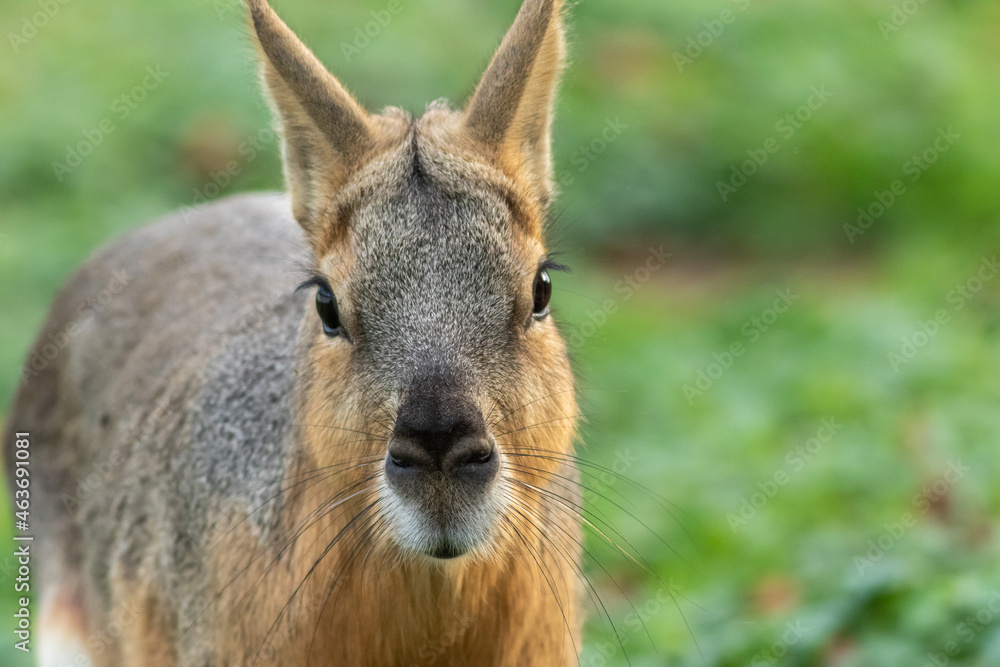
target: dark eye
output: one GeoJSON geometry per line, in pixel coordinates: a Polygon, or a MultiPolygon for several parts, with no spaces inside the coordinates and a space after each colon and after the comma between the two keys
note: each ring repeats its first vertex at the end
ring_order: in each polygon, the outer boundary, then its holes
{"type": "Polygon", "coordinates": [[[336,299],[331,290],[325,285],[319,285],[316,294],[316,303],[317,311],[323,323],[324,333],[332,337],[344,334],[340,319],[339,312],[336,299]]]}
{"type": "Polygon", "coordinates": [[[533,291],[533,296],[534,300],[533,307],[533,316],[538,319],[545,317],[548,313],[552,289],[551,282],[547,270],[541,269],[538,273],[535,280],[533,291]]]}

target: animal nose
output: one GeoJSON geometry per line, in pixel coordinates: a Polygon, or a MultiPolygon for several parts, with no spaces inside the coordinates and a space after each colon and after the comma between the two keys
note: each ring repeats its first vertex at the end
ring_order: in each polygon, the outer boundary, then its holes
{"type": "Polygon", "coordinates": [[[419,401],[414,405],[404,404],[397,419],[386,462],[386,472],[390,483],[403,484],[430,473],[440,473],[451,479],[472,485],[485,486],[495,477],[500,467],[494,441],[488,436],[480,412],[471,406],[439,401],[419,401]]]}
{"type": "Polygon", "coordinates": [[[494,460],[494,448],[488,439],[471,436],[461,438],[448,445],[434,438],[434,445],[428,447],[425,433],[417,438],[411,439],[394,438],[389,448],[389,463],[393,468],[402,469],[415,468],[422,472],[440,471],[448,475],[462,474],[466,472],[471,472],[474,468],[488,465],[494,460]]]}

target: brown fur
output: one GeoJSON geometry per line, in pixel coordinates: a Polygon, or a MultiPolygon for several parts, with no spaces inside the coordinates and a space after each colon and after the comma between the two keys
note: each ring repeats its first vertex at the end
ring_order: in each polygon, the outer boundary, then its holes
{"type": "MultiPolygon", "coordinates": [[[[396,109],[369,116],[262,0],[249,0],[250,16],[262,57],[264,78],[281,132],[291,209],[305,236],[286,228],[274,200],[235,198],[191,222],[164,221],[102,252],[70,282],[39,341],[74,324],[79,300],[95,292],[116,265],[142,270],[130,296],[89,322],[66,354],[21,385],[9,428],[31,429],[49,458],[40,483],[53,497],[72,487],[97,461],[120,460],[102,489],[74,514],[52,504],[45,509],[51,552],[45,564],[53,590],[68,592],[70,612],[88,617],[83,644],[114,619],[115,609],[131,610],[120,637],[91,658],[99,665],[446,665],[549,666],[574,664],[582,644],[579,492],[570,458],[578,413],[565,346],[550,318],[532,322],[532,287],[545,247],[541,229],[552,192],[549,142],[555,89],[564,58],[561,3],[556,0],[527,0],[465,111],[457,112],[436,104],[417,122],[396,109]],[[272,284],[287,290],[275,254],[295,255],[308,246],[313,266],[337,295],[350,295],[357,285],[366,239],[355,227],[358,214],[416,169],[450,198],[483,201],[495,219],[487,226],[519,277],[507,286],[512,307],[513,371],[467,390],[502,455],[497,517],[488,541],[455,561],[434,560],[401,547],[400,523],[387,519],[385,483],[380,471],[400,394],[378,397],[358,380],[350,347],[327,340],[315,312],[297,298],[279,297],[268,323],[295,316],[294,388],[288,397],[291,436],[272,467],[279,481],[264,482],[266,501],[249,508],[250,487],[229,488],[248,469],[260,476],[268,471],[240,463],[246,452],[223,453],[227,423],[210,422],[218,442],[207,448],[195,436],[217,395],[243,391],[210,381],[213,363],[236,349],[230,329],[260,331],[240,319],[263,295],[240,285],[272,284]],[[155,424],[154,437],[133,439],[120,434],[146,421],[155,424]],[[218,455],[230,469],[212,478],[218,455]],[[170,407],[161,415],[147,412],[155,401],[170,407]]],[[[343,298],[340,318],[351,332],[367,326],[355,300],[343,298]]],[[[276,355],[268,350],[246,363],[265,364],[276,355]]]]}

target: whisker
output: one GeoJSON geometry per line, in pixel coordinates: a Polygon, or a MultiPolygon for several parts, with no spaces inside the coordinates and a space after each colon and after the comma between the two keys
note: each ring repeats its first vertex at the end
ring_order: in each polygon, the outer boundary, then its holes
{"type": "Polygon", "coordinates": [[[521,427],[494,435],[497,438],[503,437],[510,434],[532,429],[540,427],[561,421],[578,419],[587,416],[582,413],[577,413],[577,414],[555,418],[521,427]]]}
{"type": "MultiPolygon", "coordinates": [[[[692,628],[678,602],[674,591],[650,566],[644,565],[637,560],[579,511],[563,504],[569,502],[557,494],[539,488],[529,483],[514,479],[513,482],[531,489],[540,494],[547,494],[557,501],[556,507],[561,507],[566,511],[581,519],[584,525],[589,527],[604,539],[609,545],[613,547],[633,563],[658,579],[670,595],[699,653],[704,661],[704,656],[692,628]]],[[[635,612],[634,606],[617,582],[603,566],[598,562],[622,593],[635,612]]],[[[684,599],[706,612],[712,613],[685,597],[684,599]]],[[[624,537],[610,525],[611,530],[621,537],[624,537]]],[[[650,636],[650,640],[655,650],[655,645],[650,636]]],[[[648,636],[648,629],[645,630],[648,636]]]]}
{"type": "MultiPolygon", "coordinates": [[[[368,465],[372,465],[382,461],[382,456],[372,457],[368,460],[363,460],[359,463],[350,462],[315,468],[264,485],[258,488],[262,488],[300,477],[310,476],[287,487],[283,488],[247,513],[247,516],[242,518],[224,534],[217,539],[216,543],[220,542],[250,518],[254,514],[282,495],[303,484],[316,480],[328,480],[339,474],[368,465]]],[[[299,497],[314,484],[298,493],[295,497],[283,503],[276,510],[281,511],[292,501],[299,497]]]]}
{"type": "Polygon", "coordinates": [[[379,440],[383,437],[366,431],[359,430],[336,426],[319,424],[295,423],[295,426],[303,427],[327,429],[339,430],[368,436],[373,440],[379,440]]]}
{"type": "MultiPolygon", "coordinates": [[[[249,606],[250,597],[256,590],[258,585],[268,576],[273,568],[306,531],[331,512],[338,507],[345,506],[347,502],[365,493],[365,488],[345,498],[338,500],[339,497],[375,478],[378,475],[372,475],[339,492],[328,500],[319,508],[310,513],[301,523],[290,532],[294,533],[286,542],[274,557],[265,567],[263,572],[255,580],[248,590],[237,602],[233,609],[238,609],[246,601],[249,606]]],[[[261,553],[253,558],[224,588],[228,588],[232,584],[250,568],[257,559],[265,554],[261,553]]],[[[310,547],[317,542],[322,533],[311,542],[310,547]]]]}
{"type": "MultiPolygon", "coordinates": [[[[571,462],[583,467],[593,469],[608,474],[645,493],[675,520],[691,541],[694,543],[694,539],[690,532],[684,524],[673,512],[671,508],[683,514],[687,515],[686,511],[674,503],[664,498],[647,487],[611,469],[574,455],[535,447],[518,446],[512,443],[505,444],[501,443],[507,452],[542,452],[542,454],[517,454],[517,456],[533,457],[561,462],[571,462]],[[665,506],[670,504],[670,508],[665,506]]],[[[596,480],[600,481],[596,474],[581,470],[582,474],[586,474],[596,480]]]]}
{"type": "MultiPolygon", "coordinates": [[[[220,589],[212,598],[195,616],[189,624],[188,629],[192,628],[208,609],[212,607],[218,601],[228,588],[236,582],[264,553],[262,552],[257,555],[252,557],[243,568],[238,571],[235,576],[220,589]]],[[[279,560],[283,555],[285,551],[302,533],[298,532],[290,540],[285,547],[277,555],[272,563],[265,568],[265,572],[261,576],[259,580],[265,577],[271,566],[279,560]]],[[[328,474],[320,474],[302,481],[293,486],[310,481],[314,481],[314,485],[326,479],[330,479],[334,475],[328,474]]],[[[221,541],[241,524],[249,518],[245,517],[232,528],[224,535],[213,543],[216,547],[221,541]]],[[[302,495],[308,489],[303,489],[293,498],[284,502],[278,510],[282,509],[302,495]]],[[[279,492],[278,496],[287,491],[287,489],[279,492]]],[[[330,500],[335,500],[339,494],[337,494],[330,500]]],[[[212,544],[206,548],[214,548],[212,544]]],[[[369,464],[360,464],[356,467],[369,464]]],[[[344,502],[351,499],[347,497],[344,502]]],[[[265,506],[268,503],[264,503],[261,507],[265,506]]],[[[292,532],[296,532],[294,528],[292,532]]]]}
{"type": "Polygon", "coordinates": [[[546,571],[542,566],[534,551],[529,545],[527,541],[514,524],[507,517],[503,517],[514,531],[528,552],[531,556],[550,589],[553,595],[555,601],[558,606],[571,641],[577,658],[576,663],[579,664],[580,658],[576,640],[574,636],[563,606],[561,599],[558,594],[546,571]]]}
{"type": "MultiPolygon", "coordinates": [[[[594,494],[615,506],[635,521],[673,553],[687,566],[698,572],[697,567],[693,565],[675,548],[664,540],[660,535],[633,513],[618,503],[583,483],[553,472],[511,461],[509,465],[523,470],[527,474],[536,476],[544,480],[549,481],[569,491],[574,491],[573,487],[569,487],[555,480],[560,479],[565,480],[571,484],[594,494]]],[[[574,503],[580,509],[601,517],[607,525],[612,526],[612,521],[602,513],[598,515],[595,509],[587,509],[574,503]]],[[[633,550],[637,551],[633,545],[633,550]]]]}
{"type": "MultiPolygon", "coordinates": [[[[619,635],[613,621],[596,588],[587,576],[581,564],[577,562],[568,554],[566,549],[559,548],[553,539],[551,542],[568,565],[572,568],[578,579],[583,584],[603,626],[607,630],[606,616],[617,638],[619,635]]],[[[554,521],[558,528],[575,544],[580,546],[582,550],[593,558],[582,542],[565,529],[558,521],[554,521]]],[[[538,532],[541,538],[545,536],[544,532],[540,527],[541,520],[534,516],[527,507],[523,509],[536,520],[532,521],[522,514],[528,524],[538,532]]],[[[513,500],[513,489],[508,482],[506,486],[507,495],[513,500]]],[[[518,515],[522,512],[517,508],[518,502],[512,502],[511,506],[518,515]]],[[[622,644],[623,653],[625,650],[622,644]]]]}
{"type": "MultiPolygon", "coordinates": [[[[317,620],[310,641],[307,653],[307,667],[311,662],[311,658],[314,642],[326,608],[329,602],[330,597],[337,588],[338,583],[343,575],[350,567],[360,549],[379,524],[377,521],[368,526],[364,533],[361,534],[356,541],[347,559],[342,566],[332,585],[327,587],[327,594],[317,616],[317,620]]],[[[370,540],[371,545],[368,554],[374,546],[374,541],[370,540]]],[[[374,505],[378,505],[380,500],[376,499],[374,505]]]]}
{"type": "MultiPolygon", "coordinates": [[[[635,607],[630,598],[615,578],[599,560],[593,559],[602,569],[615,585],[626,600],[642,624],[645,633],[655,651],[658,653],[658,650],[647,627],[635,607]]],[[[528,489],[533,490],[541,495],[545,491],[523,481],[514,479],[513,482],[528,489]]],[[[563,511],[568,511],[570,515],[580,519],[589,524],[588,520],[577,512],[573,512],[568,508],[562,506],[563,511]]],[[[612,540],[602,533],[601,533],[612,545],[617,546],[612,540]]],[[[554,494],[550,494],[554,499],[559,500],[562,498],[554,494]]],[[[627,555],[626,551],[618,549],[627,555]]],[[[561,507],[558,503],[555,507],[561,507]]],[[[620,636],[618,641],[621,641],[620,636]]],[[[627,652],[626,659],[628,659],[627,652]]]]}
{"type": "Polygon", "coordinates": [[[310,568],[303,579],[293,591],[288,600],[279,612],[277,617],[268,630],[256,654],[258,660],[261,651],[268,643],[275,629],[296,596],[315,571],[318,566],[351,527],[377,505],[377,499],[356,514],[337,534],[310,568]]]}
{"type": "Polygon", "coordinates": [[[523,404],[517,408],[513,409],[508,412],[495,422],[486,421],[494,428],[505,422],[513,415],[523,409],[541,401],[555,396],[574,392],[574,388],[563,390],[550,393],[523,404]]]}

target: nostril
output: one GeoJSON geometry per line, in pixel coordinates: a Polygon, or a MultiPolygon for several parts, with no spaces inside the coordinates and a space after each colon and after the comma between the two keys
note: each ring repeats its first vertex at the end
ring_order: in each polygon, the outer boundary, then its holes
{"type": "Polygon", "coordinates": [[[479,451],[470,451],[465,461],[461,462],[461,464],[470,465],[480,465],[488,463],[492,460],[495,450],[494,448],[490,448],[479,451]]]}
{"type": "Polygon", "coordinates": [[[446,456],[442,467],[446,473],[471,479],[481,477],[485,480],[493,477],[493,471],[498,468],[496,448],[490,438],[463,438],[446,456]]]}
{"type": "Polygon", "coordinates": [[[400,468],[408,468],[412,466],[412,462],[406,460],[390,454],[390,459],[392,463],[396,466],[400,468]]]}
{"type": "Polygon", "coordinates": [[[431,452],[423,443],[406,438],[396,437],[390,442],[384,464],[386,474],[393,483],[408,483],[421,478],[424,474],[441,473],[454,479],[469,483],[486,483],[495,477],[499,469],[499,453],[492,438],[485,437],[465,436],[450,445],[431,452]]]}
{"type": "Polygon", "coordinates": [[[398,439],[392,442],[388,448],[386,466],[390,472],[394,470],[399,471],[415,468],[423,469],[434,467],[427,453],[412,443],[405,440],[398,439]]]}

